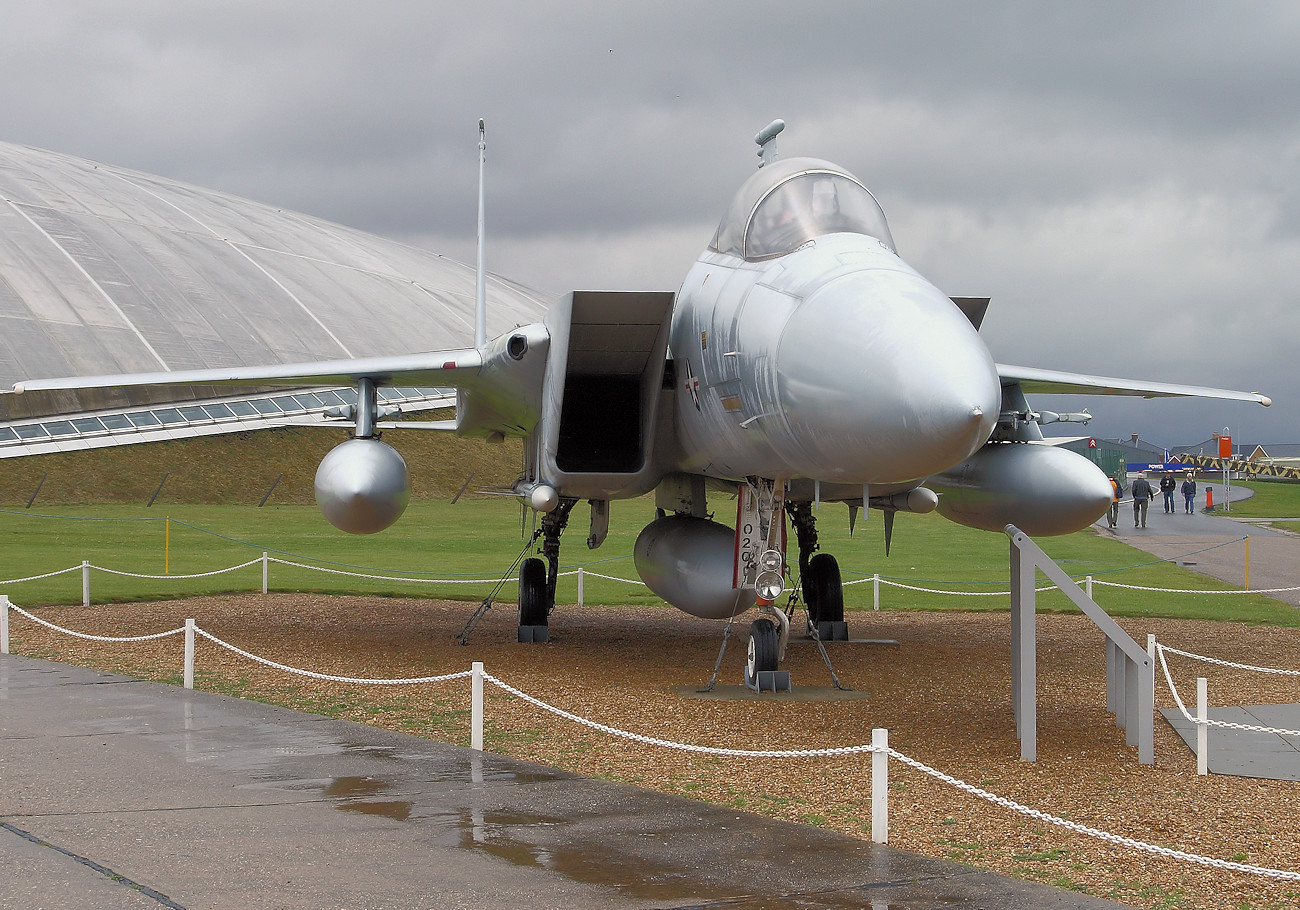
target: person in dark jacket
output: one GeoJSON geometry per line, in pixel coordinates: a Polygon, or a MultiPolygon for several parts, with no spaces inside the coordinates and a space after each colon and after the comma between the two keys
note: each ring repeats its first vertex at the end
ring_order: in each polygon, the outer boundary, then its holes
{"type": "Polygon", "coordinates": [[[1109,527],[1112,529],[1116,528],[1119,511],[1119,507],[1124,491],[1124,485],[1113,476],[1110,480],[1112,487],[1113,495],[1113,499],[1108,511],[1107,515],[1109,527]]]}
{"type": "Polygon", "coordinates": [[[1181,485],[1181,491],[1185,500],[1185,508],[1187,514],[1194,514],[1195,507],[1194,500],[1196,493],[1196,484],[1191,475],[1188,475],[1181,485]]]}
{"type": "Polygon", "coordinates": [[[1145,528],[1148,506],[1155,496],[1155,491],[1145,477],[1139,476],[1130,487],[1133,498],[1134,519],[1135,527],[1145,528]]]}
{"type": "Polygon", "coordinates": [[[1175,491],[1177,488],[1177,483],[1174,477],[1171,473],[1166,472],[1162,477],[1160,483],[1160,491],[1163,495],[1164,499],[1164,511],[1169,514],[1175,513],[1174,496],[1175,491]]]}

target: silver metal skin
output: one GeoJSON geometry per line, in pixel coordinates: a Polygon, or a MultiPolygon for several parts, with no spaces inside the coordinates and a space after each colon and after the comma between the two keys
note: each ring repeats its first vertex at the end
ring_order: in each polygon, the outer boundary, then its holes
{"type": "Polygon", "coordinates": [[[1040,443],[996,443],[986,446],[965,462],[927,480],[927,485],[939,493],[938,512],[949,519],[968,526],[997,532],[1010,523],[1034,537],[1071,533],[1101,518],[1112,501],[1112,489],[1106,475],[1088,459],[1071,451],[1040,443]]]}
{"type": "Polygon", "coordinates": [[[333,526],[352,534],[372,534],[386,529],[399,519],[409,502],[409,477],[405,461],[394,448],[374,438],[353,438],[332,449],[321,462],[315,477],[315,496],[319,508],[333,526]]]}
{"type": "Polygon", "coordinates": [[[754,588],[740,589],[732,587],[734,548],[734,532],[730,527],[707,520],[686,515],[671,515],[654,520],[642,530],[634,545],[634,561],[638,573],[652,592],[679,609],[701,618],[722,619],[747,611],[755,602],[754,588]]]}
{"type": "Polygon", "coordinates": [[[699,382],[699,398],[678,395],[677,414],[683,455],[679,470],[728,476],[803,477],[831,483],[908,485],[964,459],[984,443],[996,421],[1001,392],[996,367],[970,322],[951,301],[874,238],[852,233],[824,237],[786,256],[755,265],[712,251],[701,257],[680,291],[671,340],[674,362],[699,382]]]}

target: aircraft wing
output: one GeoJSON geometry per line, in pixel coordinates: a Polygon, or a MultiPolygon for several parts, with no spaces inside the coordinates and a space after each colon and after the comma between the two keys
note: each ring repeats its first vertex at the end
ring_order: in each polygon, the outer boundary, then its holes
{"type": "Polygon", "coordinates": [[[1001,383],[1005,386],[1018,384],[1024,393],[1080,394],[1130,396],[1149,398],[1164,397],[1195,397],[1256,402],[1267,407],[1272,403],[1270,398],[1257,393],[1187,385],[1125,379],[1001,364],[996,365],[1001,383]]]}
{"type": "Polygon", "coordinates": [[[355,385],[360,379],[371,379],[378,383],[459,387],[471,384],[483,365],[483,358],[477,350],[471,348],[416,354],[277,365],[28,380],[16,383],[12,392],[77,390],[150,386],[211,386],[215,385],[306,388],[333,385],[355,385]]]}

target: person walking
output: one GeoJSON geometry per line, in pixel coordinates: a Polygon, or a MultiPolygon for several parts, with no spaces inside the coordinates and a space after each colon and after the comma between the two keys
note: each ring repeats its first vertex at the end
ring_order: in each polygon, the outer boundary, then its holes
{"type": "Polygon", "coordinates": [[[1160,491],[1163,495],[1164,503],[1164,511],[1169,514],[1175,513],[1174,497],[1174,493],[1177,488],[1177,483],[1171,472],[1165,472],[1161,479],[1159,487],[1160,491]]]}
{"type": "Polygon", "coordinates": [[[1109,527],[1112,529],[1116,528],[1119,511],[1119,507],[1124,490],[1123,486],[1118,479],[1111,477],[1110,480],[1112,487],[1113,495],[1113,499],[1108,511],[1107,515],[1109,527]]]}
{"type": "Polygon", "coordinates": [[[1185,501],[1186,514],[1194,514],[1195,507],[1194,502],[1196,491],[1196,484],[1190,473],[1184,480],[1181,486],[1181,491],[1185,501]]]}
{"type": "Polygon", "coordinates": [[[1134,520],[1135,527],[1145,528],[1148,506],[1155,496],[1155,491],[1145,477],[1139,476],[1130,487],[1133,498],[1134,520]]]}

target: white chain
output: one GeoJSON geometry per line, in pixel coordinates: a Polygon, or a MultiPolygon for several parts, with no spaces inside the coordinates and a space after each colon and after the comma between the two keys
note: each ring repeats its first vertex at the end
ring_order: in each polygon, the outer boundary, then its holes
{"type": "MultiPolygon", "coordinates": [[[[589,570],[584,570],[583,575],[588,578],[592,577],[617,582],[634,585],[645,586],[644,581],[628,579],[600,574],[589,570]]],[[[576,574],[576,572],[570,572],[559,574],[568,575],[576,574]]]]}
{"type": "Polygon", "coordinates": [[[1007,798],[995,795],[930,767],[890,748],[889,754],[903,763],[967,792],[1014,811],[1083,834],[1119,845],[1158,855],[1212,867],[1288,880],[1300,881],[1300,872],[1282,870],[1223,860],[1159,846],[1087,826],[1025,806],[1007,798]]]}
{"type": "Polygon", "coordinates": [[[1262,589],[1211,590],[1199,589],[1174,589],[1134,585],[1104,581],[1094,579],[1093,584],[1132,590],[1138,590],[1169,593],[1206,595],[1218,595],[1257,594],[1287,592],[1300,590],[1300,585],[1296,586],[1262,589]]]}
{"type": "Polygon", "coordinates": [[[52,630],[59,631],[77,638],[103,642],[138,642],[158,639],[185,632],[184,627],[165,632],[141,636],[118,637],[94,635],[80,632],[61,627],[34,615],[10,602],[9,608],[35,622],[52,630]]]}
{"type": "Polygon", "coordinates": [[[263,665],[295,674],[323,680],[368,685],[401,685],[431,683],[463,678],[472,675],[472,670],[438,676],[397,679],[383,679],[336,676],[297,668],[275,662],[248,652],[222,640],[200,628],[196,627],[195,633],[218,645],[263,665]]]}
{"type": "Polygon", "coordinates": [[[1262,667],[1227,661],[1180,650],[1166,646],[1158,645],[1162,649],[1170,653],[1209,663],[1232,668],[1248,670],[1265,673],[1293,676],[1300,676],[1300,671],[1262,667]]]}
{"type": "Polygon", "coordinates": [[[204,573],[188,574],[177,574],[155,575],[133,573],[110,569],[94,565],[87,565],[86,568],[91,568],[108,574],[126,577],[146,579],[191,579],[215,576],[239,570],[259,563],[263,560],[259,558],[234,566],[204,573]]]}
{"type": "Polygon", "coordinates": [[[1177,706],[1184,717],[1194,724],[1256,732],[1269,733],[1285,736],[1300,736],[1300,731],[1281,729],[1258,725],[1242,724],[1219,720],[1207,719],[1203,721],[1189,713],[1174,684],[1164,656],[1166,649],[1172,653],[1182,653],[1164,647],[1157,642],[1157,651],[1166,680],[1177,706]]]}
{"type": "Polygon", "coordinates": [[[754,757],[777,758],[810,757],[841,755],[877,751],[870,745],[808,750],[755,750],[725,749],[673,742],[626,731],[593,721],[546,703],[508,684],[485,672],[484,679],[513,695],[538,707],[574,722],[608,734],[644,743],[682,751],[738,757],[754,757]]]}
{"type": "Polygon", "coordinates": [[[21,583],[24,582],[44,579],[80,570],[83,567],[79,565],[65,569],[39,575],[0,581],[0,585],[21,583]]]}
{"type": "MultiPolygon", "coordinates": [[[[936,589],[907,585],[902,583],[889,581],[880,577],[879,582],[885,585],[918,592],[963,596],[1009,596],[1011,591],[989,591],[973,592],[936,589]]],[[[844,586],[867,583],[876,580],[872,578],[865,578],[843,583],[844,586]]],[[[1035,592],[1045,592],[1055,590],[1059,587],[1053,584],[1041,587],[1035,588],[1035,592]]]]}
{"type": "Polygon", "coordinates": [[[315,566],[268,557],[268,561],[287,566],[331,574],[377,580],[404,582],[438,584],[455,584],[459,583],[474,584],[496,583],[501,579],[444,579],[416,578],[356,573],[341,570],[315,566]]]}

